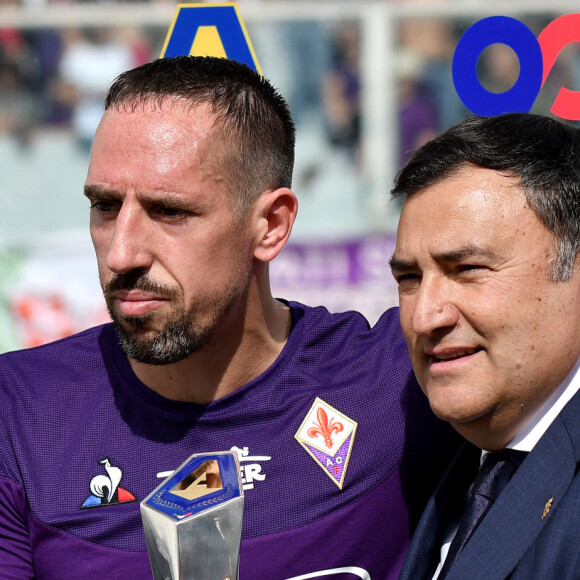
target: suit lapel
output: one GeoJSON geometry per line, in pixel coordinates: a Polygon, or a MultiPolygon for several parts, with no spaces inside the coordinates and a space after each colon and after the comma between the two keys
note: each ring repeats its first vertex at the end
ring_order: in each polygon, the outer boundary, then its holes
{"type": "Polygon", "coordinates": [[[424,578],[430,578],[429,571],[432,575],[431,565],[434,557],[438,561],[443,532],[442,527],[450,512],[473,480],[478,469],[481,451],[469,443],[465,443],[449,467],[427,505],[420,520],[412,540],[399,580],[418,580],[424,578]]]}
{"type": "Polygon", "coordinates": [[[551,510],[558,509],[558,499],[563,497],[573,478],[578,460],[577,451],[580,436],[577,417],[580,412],[580,394],[575,396],[554,422],[522,464],[506,488],[502,493],[456,561],[447,580],[505,578],[512,572],[548,521],[549,515],[542,518],[548,502],[552,497],[551,510]]]}

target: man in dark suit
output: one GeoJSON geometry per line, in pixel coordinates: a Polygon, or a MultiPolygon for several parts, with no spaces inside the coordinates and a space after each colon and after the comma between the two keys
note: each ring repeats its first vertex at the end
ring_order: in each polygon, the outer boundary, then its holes
{"type": "Polygon", "coordinates": [[[548,118],[527,114],[511,114],[490,118],[469,118],[419,149],[398,176],[392,194],[404,200],[391,267],[399,287],[402,326],[417,378],[435,414],[451,423],[467,440],[428,504],[414,537],[400,578],[408,579],[557,579],[580,578],[580,475],[576,474],[580,456],[580,282],[580,130],[548,118]]]}

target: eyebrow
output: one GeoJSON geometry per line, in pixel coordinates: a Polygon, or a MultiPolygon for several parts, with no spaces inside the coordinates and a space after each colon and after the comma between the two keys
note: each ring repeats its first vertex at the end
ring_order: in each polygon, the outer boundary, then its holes
{"type": "Polygon", "coordinates": [[[120,193],[114,190],[107,190],[103,187],[99,185],[85,185],[83,192],[86,197],[90,199],[103,200],[107,200],[116,199],[122,197],[120,193]]]}
{"type": "MultiPolygon", "coordinates": [[[[482,257],[494,259],[497,258],[497,253],[491,250],[472,244],[465,246],[465,247],[450,251],[436,253],[432,256],[435,261],[439,263],[452,263],[461,261],[471,257],[482,257]]],[[[404,272],[417,268],[417,261],[407,261],[399,258],[394,255],[389,259],[389,265],[392,270],[404,272]]]]}
{"type": "MultiPolygon", "coordinates": [[[[191,209],[192,205],[192,200],[183,198],[184,197],[174,193],[152,194],[144,192],[137,194],[143,204],[147,204],[151,206],[155,206],[159,204],[170,204],[173,208],[180,209],[191,209]]],[[[122,202],[124,198],[124,194],[115,189],[108,189],[100,185],[93,184],[84,186],[84,195],[91,200],[98,201],[118,201],[122,202]]]]}
{"type": "Polygon", "coordinates": [[[413,269],[417,264],[414,262],[410,262],[402,260],[397,258],[393,255],[389,260],[389,265],[392,271],[396,270],[397,271],[405,272],[413,269]]]}

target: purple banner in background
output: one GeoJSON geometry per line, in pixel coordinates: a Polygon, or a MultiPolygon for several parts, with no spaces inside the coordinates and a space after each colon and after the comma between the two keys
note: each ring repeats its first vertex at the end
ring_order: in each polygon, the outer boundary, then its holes
{"type": "Polygon", "coordinates": [[[394,249],[395,235],[382,234],[350,240],[319,241],[307,243],[289,243],[271,265],[272,287],[276,296],[298,300],[310,305],[326,305],[332,312],[352,309],[361,311],[373,323],[377,320],[381,313],[389,307],[397,304],[397,289],[388,266],[388,261],[394,249]]]}
{"type": "MultiPolygon", "coordinates": [[[[21,257],[11,276],[12,282],[5,290],[8,319],[0,332],[0,351],[42,344],[109,320],[99,286],[93,249],[85,232],[78,239],[65,237],[29,250],[26,255],[21,257]]],[[[394,248],[394,235],[376,235],[357,239],[309,242],[291,242],[271,264],[272,289],[276,297],[299,301],[312,306],[325,305],[330,311],[359,310],[374,324],[383,311],[397,303],[397,290],[387,264],[394,248]]]]}

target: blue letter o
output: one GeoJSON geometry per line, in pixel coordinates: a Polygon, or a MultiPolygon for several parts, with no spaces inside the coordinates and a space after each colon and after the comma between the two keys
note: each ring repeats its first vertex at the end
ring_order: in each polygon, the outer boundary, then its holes
{"type": "Polygon", "coordinates": [[[452,66],[453,83],[460,99],[469,110],[475,114],[483,116],[491,116],[511,112],[529,112],[539,92],[542,82],[543,65],[541,49],[535,36],[527,26],[515,19],[503,16],[493,16],[481,20],[469,27],[460,39],[455,51],[452,66]],[[477,61],[484,49],[495,43],[504,44],[512,48],[518,57],[520,65],[520,74],[514,86],[506,92],[497,94],[486,90],[479,81],[477,74],[477,61]]]}

